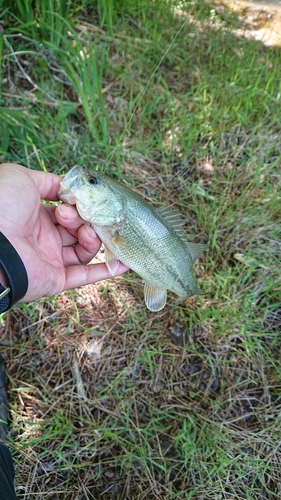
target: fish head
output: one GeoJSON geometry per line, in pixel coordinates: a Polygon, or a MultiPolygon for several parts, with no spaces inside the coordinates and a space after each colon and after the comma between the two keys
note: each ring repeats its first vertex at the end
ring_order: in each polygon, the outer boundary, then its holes
{"type": "Polygon", "coordinates": [[[75,166],[65,176],[61,183],[58,196],[61,200],[71,205],[75,204],[78,212],[83,219],[95,225],[104,226],[111,226],[120,222],[122,218],[124,210],[124,201],[113,185],[111,179],[97,171],[83,168],[79,166],[75,166]]]}

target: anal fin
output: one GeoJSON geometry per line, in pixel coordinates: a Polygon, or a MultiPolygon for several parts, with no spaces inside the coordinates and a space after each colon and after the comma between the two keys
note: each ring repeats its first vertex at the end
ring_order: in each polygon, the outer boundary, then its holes
{"type": "Polygon", "coordinates": [[[159,311],[164,308],[165,304],[166,304],[167,294],[167,290],[165,289],[160,288],[150,283],[146,282],[144,282],[144,297],[145,303],[147,307],[150,311],[155,312],[159,311]]]}

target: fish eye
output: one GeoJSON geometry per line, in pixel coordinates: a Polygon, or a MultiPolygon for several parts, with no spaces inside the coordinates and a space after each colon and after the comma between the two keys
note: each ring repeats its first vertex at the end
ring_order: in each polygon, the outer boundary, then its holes
{"type": "Polygon", "coordinates": [[[92,185],[97,185],[99,181],[98,177],[94,176],[90,176],[88,180],[88,182],[92,185]]]}

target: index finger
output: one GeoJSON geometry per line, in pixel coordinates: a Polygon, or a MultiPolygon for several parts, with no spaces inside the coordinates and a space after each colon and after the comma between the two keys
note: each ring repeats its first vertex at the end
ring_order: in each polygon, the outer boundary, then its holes
{"type": "Polygon", "coordinates": [[[28,173],[37,187],[40,194],[41,199],[44,199],[48,201],[57,201],[59,200],[58,196],[58,192],[60,187],[60,183],[62,179],[59,175],[35,170],[27,169],[28,173]]]}

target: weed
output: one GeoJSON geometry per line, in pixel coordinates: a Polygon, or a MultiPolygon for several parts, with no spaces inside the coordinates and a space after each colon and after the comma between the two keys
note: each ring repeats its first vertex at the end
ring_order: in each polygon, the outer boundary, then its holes
{"type": "Polygon", "coordinates": [[[99,167],[135,189],[156,205],[168,203],[183,214],[187,231],[198,242],[209,240],[210,250],[195,265],[195,275],[207,295],[193,298],[174,307],[174,297],[170,296],[165,310],[153,315],[143,306],[142,285],[134,274],[34,303],[19,305],[1,318],[1,349],[7,361],[11,415],[9,444],[14,452],[17,471],[16,485],[19,498],[81,498],[262,499],[274,500],[280,497],[280,244],[280,51],[246,37],[243,21],[227,8],[210,7],[204,0],[177,2],[154,1],[94,2],[16,1],[12,10],[9,2],[2,2],[0,49],[2,57],[0,148],[3,161],[16,161],[30,167],[64,174],[74,164],[99,167]]]}

